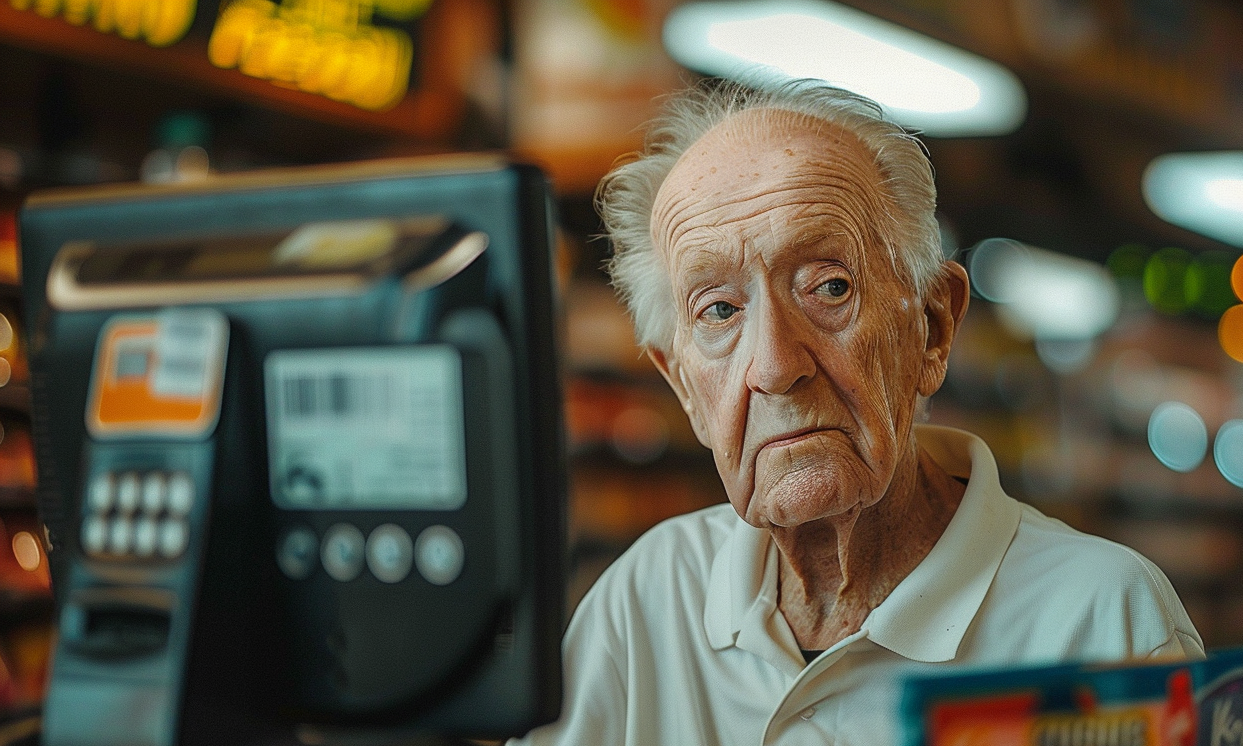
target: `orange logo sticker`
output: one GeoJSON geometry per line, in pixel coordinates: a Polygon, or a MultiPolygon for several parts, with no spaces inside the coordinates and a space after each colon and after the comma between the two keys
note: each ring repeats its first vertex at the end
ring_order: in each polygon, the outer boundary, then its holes
{"type": "Polygon", "coordinates": [[[94,363],[86,419],[88,430],[96,438],[125,437],[145,435],[192,439],[205,437],[214,429],[219,417],[229,324],[223,315],[212,309],[171,309],[148,315],[123,315],[112,318],[102,329],[94,363]]]}

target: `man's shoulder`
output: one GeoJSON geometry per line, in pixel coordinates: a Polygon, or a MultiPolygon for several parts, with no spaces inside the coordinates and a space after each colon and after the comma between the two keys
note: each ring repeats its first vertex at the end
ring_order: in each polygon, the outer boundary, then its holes
{"type": "Polygon", "coordinates": [[[1042,634],[1056,639],[1065,632],[1067,652],[1084,658],[1118,658],[1148,655],[1168,648],[1175,643],[1188,655],[1202,654],[1202,644],[1170,582],[1154,563],[1125,545],[1077,530],[1024,504],[1018,528],[997,575],[995,589],[1003,597],[1022,608],[1022,613],[1044,628],[1042,634]]]}
{"type": "Polygon", "coordinates": [[[1138,552],[1122,544],[1072,528],[1060,520],[1046,515],[1029,505],[1022,503],[1019,525],[1006,559],[1008,564],[1020,563],[1042,573],[1073,572],[1081,581],[1112,584],[1124,579],[1150,580],[1152,576],[1161,574],[1154,564],[1138,552]]]}

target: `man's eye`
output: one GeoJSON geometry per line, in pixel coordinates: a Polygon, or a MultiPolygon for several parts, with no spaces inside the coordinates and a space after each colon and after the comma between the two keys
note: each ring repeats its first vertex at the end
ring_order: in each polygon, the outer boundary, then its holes
{"type": "Polygon", "coordinates": [[[703,314],[710,320],[717,321],[723,321],[728,319],[740,310],[740,308],[724,301],[717,301],[709,306],[703,314]]]}
{"type": "Polygon", "coordinates": [[[833,278],[817,287],[816,292],[823,295],[828,295],[835,298],[841,298],[850,290],[850,284],[845,278],[833,278]]]}

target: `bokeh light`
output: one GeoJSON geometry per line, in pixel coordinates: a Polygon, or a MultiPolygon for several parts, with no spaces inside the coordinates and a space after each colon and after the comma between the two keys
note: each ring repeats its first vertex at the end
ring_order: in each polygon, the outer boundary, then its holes
{"type": "Polygon", "coordinates": [[[1226,310],[1221,317],[1218,324],[1218,336],[1221,347],[1231,358],[1239,362],[1243,362],[1243,305],[1236,305],[1226,310]]]}
{"type": "Polygon", "coordinates": [[[9,318],[0,312],[0,351],[7,350],[12,346],[14,338],[14,328],[9,318]]]}
{"type": "Polygon", "coordinates": [[[1153,308],[1165,314],[1175,315],[1186,311],[1189,306],[1186,287],[1187,283],[1187,275],[1192,263],[1191,255],[1184,249],[1170,247],[1158,250],[1149,259],[1144,269],[1143,283],[1145,296],[1153,308]]]}
{"type": "Polygon", "coordinates": [[[14,555],[19,565],[26,571],[33,571],[39,568],[41,560],[41,554],[38,542],[32,534],[26,531],[20,531],[14,535],[11,544],[14,555]]]}
{"type": "Polygon", "coordinates": [[[983,299],[997,303],[1007,303],[1013,300],[1014,284],[1007,280],[1025,263],[1028,250],[1024,244],[1010,239],[1000,238],[990,238],[982,241],[974,247],[968,258],[968,269],[973,290],[983,299]]]}
{"type": "Polygon", "coordinates": [[[1224,423],[1217,433],[1214,444],[1214,457],[1217,467],[1225,479],[1235,486],[1243,487],[1243,420],[1235,419],[1224,423]]]}
{"type": "Polygon", "coordinates": [[[1053,339],[1037,338],[1034,345],[1039,360],[1052,371],[1064,375],[1068,375],[1084,369],[1091,361],[1097,346],[1092,338],[1068,339],[1053,339]]]}
{"type": "Polygon", "coordinates": [[[1207,428],[1203,419],[1193,408],[1182,402],[1168,401],[1156,406],[1149,420],[1148,431],[1149,445],[1153,453],[1162,464],[1175,471],[1188,472],[1199,466],[1207,453],[1208,441],[1207,428]]]}
{"type": "Polygon", "coordinates": [[[1101,334],[1113,324],[1120,310],[1120,297],[1116,282],[1110,273],[1099,264],[1003,238],[990,238],[982,241],[973,248],[966,260],[974,294],[998,304],[998,319],[1015,333],[1040,339],[1063,340],[1086,340],[1101,334]]]}
{"type": "Polygon", "coordinates": [[[1223,152],[1169,153],[1156,158],[1146,167],[1142,182],[1142,190],[1149,207],[1164,220],[1231,245],[1243,247],[1243,152],[1228,151],[1223,152]]]}
{"type": "Polygon", "coordinates": [[[1226,310],[1238,302],[1231,285],[1231,272],[1235,257],[1222,251],[1207,251],[1197,256],[1187,271],[1185,289],[1187,302],[1191,309],[1209,318],[1217,318],[1226,310]]]}
{"type": "Polygon", "coordinates": [[[1231,273],[1231,282],[1232,288],[1237,298],[1243,302],[1243,255],[1236,260],[1231,273]]]}

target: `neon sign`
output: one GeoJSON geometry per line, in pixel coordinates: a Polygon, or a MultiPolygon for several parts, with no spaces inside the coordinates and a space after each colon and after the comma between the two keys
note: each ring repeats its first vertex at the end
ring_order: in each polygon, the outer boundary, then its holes
{"type": "Polygon", "coordinates": [[[407,92],[414,43],[405,31],[369,25],[373,12],[378,11],[390,17],[411,18],[425,10],[431,0],[284,0],[278,4],[269,0],[235,0],[223,8],[209,40],[208,56],[214,66],[237,69],[245,74],[373,110],[381,110],[396,104],[407,92]]]}
{"type": "Polygon", "coordinates": [[[106,33],[115,33],[130,40],[144,40],[150,45],[160,47],[175,43],[185,35],[195,15],[197,2],[193,0],[10,0],[11,5],[19,10],[32,10],[47,18],[59,16],[76,25],[83,25],[90,21],[96,30],[106,33]]]}

